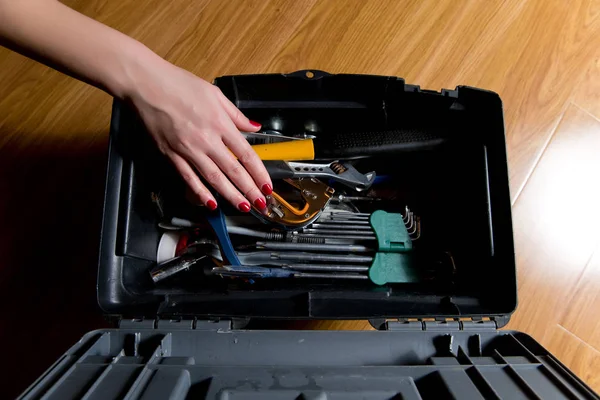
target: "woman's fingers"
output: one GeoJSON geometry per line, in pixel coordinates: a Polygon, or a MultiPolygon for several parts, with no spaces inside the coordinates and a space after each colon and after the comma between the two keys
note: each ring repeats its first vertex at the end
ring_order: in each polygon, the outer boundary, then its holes
{"type": "MultiPolygon", "coordinates": [[[[210,185],[228,201],[242,212],[250,212],[250,203],[235,187],[225,174],[230,174],[235,175],[240,173],[239,169],[234,169],[232,165],[223,166],[217,165],[207,154],[199,154],[190,157],[190,161],[194,164],[196,168],[209,185],[210,185]]],[[[229,153],[225,147],[221,145],[222,149],[222,153],[229,153]]],[[[240,164],[236,162],[240,167],[242,171],[243,169],[240,164]]]]}
{"type": "Polygon", "coordinates": [[[210,192],[202,183],[200,179],[194,170],[189,164],[189,163],[176,153],[170,153],[168,156],[183,179],[196,198],[210,210],[215,210],[218,206],[216,201],[210,192]]]}
{"type": "Polygon", "coordinates": [[[260,210],[263,210],[266,206],[266,202],[264,197],[245,167],[236,159],[223,144],[220,149],[213,150],[208,154],[214,162],[243,194],[254,206],[260,210]]]}
{"type": "Polygon", "coordinates": [[[218,99],[236,127],[240,131],[250,132],[254,132],[258,131],[262,126],[258,123],[250,120],[227,98],[217,87],[217,95],[218,99]]]}
{"type": "MultiPolygon", "coordinates": [[[[241,134],[233,129],[229,129],[223,136],[223,142],[235,155],[252,177],[255,183],[266,196],[272,194],[272,183],[270,177],[261,160],[241,134]]],[[[249,120],[226,96],[225,97],[219,89],[218,97],[232,121],[238,130],[254,132],[260,128],[260,124],[249,120]]]]}
{"type": "Polygon", "coordinates": [[[238,165],[242,165],[252,178],[253,182],[253,186],[260,188],[260,191],[265,195],[270,195],[272,192],[272,183],[269,175],[263,163],[247,141],[243,137],[239,132],[233,132],[227,135],[224,135],[223,139],[224,143],[239,160],[238,165]]]}

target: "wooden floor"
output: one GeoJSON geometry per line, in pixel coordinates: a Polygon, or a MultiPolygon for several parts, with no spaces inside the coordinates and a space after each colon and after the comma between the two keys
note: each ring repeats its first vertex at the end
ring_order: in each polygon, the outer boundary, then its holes
{"type": "MultiPolygon", "coordinates": [[[[289,72],[300,69],[317,69],[334,72],[394,75],[433,90],[469,85],[497,91],[504,100],[518,265],[519,306],[508,328],[530,333],[585,381],[600,393],[600,154],[600,1],[575,0],[487,1],[300,1],[66,0],[69,5],[136,38],[167,59],[209,80],[223,74],[289,72]]],[[[40,360],[41,366],[27,364],[29,373],[14,378],[19,392],[84,332],[104,325],[95,302],[95,270],[100,222],[111,99],[103,93],[0,48],[0,303],[3,308],[1,343],[17,343],[8,350],[7,361],[27,356],[40,360]]],[[[320,329],[369,329],[365,322],[312,322],[308,327],[320,329]]]]}

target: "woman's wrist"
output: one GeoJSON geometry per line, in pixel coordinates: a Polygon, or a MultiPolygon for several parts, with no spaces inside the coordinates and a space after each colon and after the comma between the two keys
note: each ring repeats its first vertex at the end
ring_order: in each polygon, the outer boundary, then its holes
{"type": "Polygon", "coordinates": [[[113,96],[123,100],[128,100],[140,96],[151,82],[151,76],[155,74],[155,70],[162,68],[167,62],[143,44],[130,38],[125,38],[128,43],[124,43],[119,48],[116,65],[111,66],[107,65],[110,70],[105,85],[107,92],[113,96]]]}

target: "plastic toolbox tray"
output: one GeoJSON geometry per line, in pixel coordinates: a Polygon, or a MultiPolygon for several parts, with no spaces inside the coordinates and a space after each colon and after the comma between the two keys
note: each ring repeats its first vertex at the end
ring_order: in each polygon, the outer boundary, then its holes
{"type": "Polygon", "coordinates": [[[431,260],[426,256],[437,251],[451,252],[456,270],[431,282],[377,286],[369,282],[317,282],[309,280],[267,280],[250,285],[229,280],[207,284],[185,278],[166,286],[154,285],[147,272],[155,260],[159,237],[158,218],[149,193],[180,193],[184,187],[172,168],[159,154],[133,112],[117,101],[113,108],[98,283],[98,302],[107,315],[118,321],[118,329],[89,332],[23,394],[23,398],[69,399],[154,398],[219,398],[223,399],[310,398],[553,398],[600,398],[531,337],[519,332],[496,330],[506,324],[516,305],[516,279],[501,98],[494,93],[465,86],[431,93],[394,77],[328,74],[321,71],[301,71],[291,74],[232,76],[218,78],[215,83],[249,118],[261,122],[264,128],[287,132],[308,132],[322,138],[330,132],[375,131],[399,128],[442,132],[451,142],[438,148],[359,160],[356,168],[393,177],[399,209],[408,203],[421,214],[428,236],[419,242],[423,268],[431,260]],[[367,319],[380,331],[273,331],[244,329],[252,318],[296,319],[367,319]]]}

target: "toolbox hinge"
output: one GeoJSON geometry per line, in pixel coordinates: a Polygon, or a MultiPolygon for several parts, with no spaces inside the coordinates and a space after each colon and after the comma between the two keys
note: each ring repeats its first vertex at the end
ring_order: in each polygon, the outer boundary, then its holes
{"type": "Polygon", "coordinates": [[[120,319],[117,326],[121,329],[131,329],[135,330],[140,329],[157,329],[170,331],[177,330],[195,330],[210,331],[227,332],[231,330],[233,325],[233,320],[221,319],[208,320],[192,318],[183,318],[177,317],[175,318],[158,318],[154,319],[140,318],[120,319]]]}
{"type": "Polygon", "coordinates": [[[498,326],[495,320],[492,318],[486,320],[474,318],[446,319],[447,318],[431,320],[416,319],[410,319],[402,318],[397,320],[392,320],[386,321],[384,329],[394,331],[438,331],[442,332],[463,330],[468,331],[493,330],[497,330],[498,326]]]}

